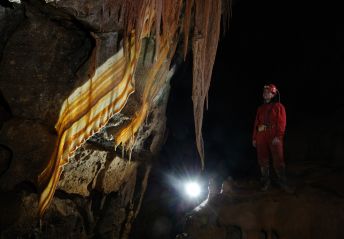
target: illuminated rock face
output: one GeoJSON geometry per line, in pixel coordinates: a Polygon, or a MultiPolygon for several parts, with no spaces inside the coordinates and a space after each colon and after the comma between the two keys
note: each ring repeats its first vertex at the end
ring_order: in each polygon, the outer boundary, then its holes
{"type": "Polygon", "coordinates": [[[177,66],[172,64],[172,57],[185,58],[189,44],[193,46],[195,70],[193,96],[196,127],[196,140],[202,161],[204,156],[201,132],[203,110],[210,82],[219,36],[222,0],[159,0],[57,1],[25,1],[10,1],[0,7],[0,86],[1,90],[0,183],[1,204],[0,219],[0,237],[18,236],[61,237],[68,235],[79,238],[92,237],[126,238],[131,228],[131,224],[139,212],[150,170],[150,159],[158,152],[165,135],[165,113],[169,91],[169,81],[177,66]],[[40,216],[42,229],[38,231],[38,217],[40,216]],[[194,30],[193,36],[188,36],[194,30]]]}
{"type": "MultiPolygon", "coordinates": [[[[77,15],[82,24],[77,24],[67,13],[75,8],[66,5],[64,10],[33,1],[24,5],[20,5],[13,9],[0,7],[1,31],[0,47],[2,56],[0,66],[1,113],[0,158],[0,234],[2,238],[11,238],[15,236],[34,236],[54,238],[70,235],[74,238],[101,237],[126,238],[130,230],[131,224],[139,211],[150,170],[150,158],[157,153],[165,136],[165,113],[169,92],[169,81],[175,70],[170,65],[170,58],[163,55],[157,66],[154,62],[155,43],[149,38],[141,39],[146,50],[132,53],[140,54],[133,58],[132,70],[126,73],[128,63],[124,57],[123,42],[118,33],[124,25],[100,25],[98,16],[93,19],[89,13],[85,19],[81,19],[85,5],[79,6],[77,15]],[[43,189],[37,177],[53,159],[54,151],[60,146],[62,141],[67,143],[61,146],[61,155],[67,154],[70,158],[61,157],[63,170],[61,176],[56,178],[51,196],[44,207],[42,230],[39,229],[38,213],[43,209],[39,203],[40,193],[43,189]],[[139,123],[129,139],[130,149],[116,143],[116,137],[120,130],[130,125],[135,116],[140,116],[139,123]],[[98,117],[96,113],[84,114],[103,99],[102,107],[94,107],[95,110],[104,109],[112,117],[98,117]],[[89,134],[79,136],[78,129],[82,126],[70,127],[69,122],[90,125],[89,134]],[[122,91],[113,90],[124,78],[128,82],[122,91]],[[77,101],[84,92],[86,97],[73,105],[73,93],[77,101]],[[97,29],[101,31],[91,36],[88,31],[97,29]],[[115,66],[107,63],[113,57],[115,66]],[[86,105],[85,112],[81,114],[82,105],[86,105]],[[100,78],[108,72],[111,71],[111,75],[100,78]],[[73,137],[80,137],[80,142],[75,141],[73,137]],[[59,125],[66,128],[60,132],[59,125]],[[112,105],[111,110],[103,105],[112,105]],[[139,115],[143,108],[145,114],[139,115]],[[135,73],[135,82],[131,80],[135,73]],[[76,113],[71,113],[74,106],[76,113]],[[93,116],[95,124],[91,125],[93,116]]],[[[47,181],[54,177],[54,170],[47,177],[47,181]]],[[[108,23],[114,22],[112,17],[108,23]]]]}

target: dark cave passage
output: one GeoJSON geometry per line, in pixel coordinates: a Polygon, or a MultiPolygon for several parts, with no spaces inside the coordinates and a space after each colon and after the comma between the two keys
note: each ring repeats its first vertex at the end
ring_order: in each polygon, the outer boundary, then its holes
{"type": "MultiPolygon", "coordinates": [[[[302,162],[321,162],[329,167],[340,164],[340,160],[344,154],[342,150],[344,128],[341,122],[344,117],[344,104],[342,79],[344,71],[343,46],[344,30],[340,15],[334,5],[317,2],[301,1],[297,6],[283,2],[270,1],[260,2],[247,0],[241,1],[234,5],[229,30],[220,40],[209,95],[209,109],[205,112],[203,130],[206,160],[205,172],[199,173],[200,164],[194,141],[194,127],[192,111],[191,86],[191,63],[184,66],[173,79],[167,114],[168,138],[154,167],[142,211],[136,223],[141,225],[141,229],[135,228],[131,238],[172,238],[178,229],[178,219],[197,203],[187,205],[169,183],[165,175],[183,170],[202,175],[206,179],[214,177],[219,187],[226,177],[230,176],[236,180],[258,180],[259,174],[255,150],[251,144],[252,130],[256,109],[262,102],[262,87],[266,84],[272,83],[276,84],[281,94],[281,102],[285,105],[287,113],[287,123],[285,151],[287,168],[302,162]]],[[[295,181],[296,173],[290,173],[291,181],[295,181]]]]}

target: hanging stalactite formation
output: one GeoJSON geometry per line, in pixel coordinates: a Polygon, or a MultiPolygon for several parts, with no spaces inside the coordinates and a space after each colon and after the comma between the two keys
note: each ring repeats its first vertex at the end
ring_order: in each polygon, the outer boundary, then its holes
{"type": "MultiPolygon", "coordinates": [[[[137,133],[147,116],[154,96],[157,90],[155,86],[159,73],[162,69],[163,63],[169,65],[176,50],[178,41],[183,38],[184,44],[183,54],[185,59],[188,47],[190,28],[193,27],[192,43],[193,57],[193,83],[192,96],[194,107],[196,142],[202,163],[202,169],[204,165],[204,152],[202,134],[202,127],[203,109],[209,88],[219,35],[221,18],[221,0],[134,0],[130,1],[114,0],[106,3],[118,7],[118,18],[113,20],[118,25],[123,25],[123,45],[119,51],[100,66],[93,70],[86,83],[75,90],[65,101],[61,109],[58,121],[55,126],[58,134],[58,140],[48,165],[38,178],[39,184],[42,190],[39,203],[39,213],[42,217],[52,199],[64,165],[68,163],[68,158],[88,139],[104,127],[111,117],[120,112],[124,107],[128,99],[135,89],[135,72],[142,46],[143,39],[149,37],[155,37],[155,53],[152,66],[147,74],[139,109],[127,125],[120,129],[115,136],[115,147],[121,145],[123,150],[132,151],[137,133]]],[[[96,55],[97,48],[94,49],[96,55]]]]}
{"type": "Polygon", "coordinates": [[[220,30],[221,10],[221,1],[204,0],[204,1],[195,1],[195,19],[194,34],[192,43],[193,57],[193,79],[192,96],[194,111],[195,128],[196,138],[196,143],[202,164],[202,170],[204,167],[204,150],[202,134],[202,130],[203,112],[211,80],[213,66],[215,59],[220,30]]]}

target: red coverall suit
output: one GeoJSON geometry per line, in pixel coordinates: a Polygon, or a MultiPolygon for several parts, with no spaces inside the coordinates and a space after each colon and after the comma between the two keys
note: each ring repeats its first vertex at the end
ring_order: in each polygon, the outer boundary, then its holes
{"type": "Polygon", "coordinates": [[[254,125],[253,136],[253,140],[256,140],[256,145],[258,162],[261,168],[268,168],[269,164],[270,152],[272,157],[275,170],[281,169],[285,167],[284,159],[283,146],[284,135],[286,126],[286,114],[284,106],[279,102],[274,102],[272,103],[266,103],[262,105],[258,108],[254,125]],[[275,137],[279,137],[279,142],[272,144],[272,142],[275,137]]]}

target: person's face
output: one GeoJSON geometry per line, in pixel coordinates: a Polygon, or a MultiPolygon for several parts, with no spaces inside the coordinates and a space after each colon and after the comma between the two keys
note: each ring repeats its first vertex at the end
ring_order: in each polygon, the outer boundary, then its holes
{"type": "Polygon", "coordinates": [[[265,88],[263,92],[263,99],[268,102],[274,97],[274,94],[272,93],[271,92],[269,89],[265,88]]]}

